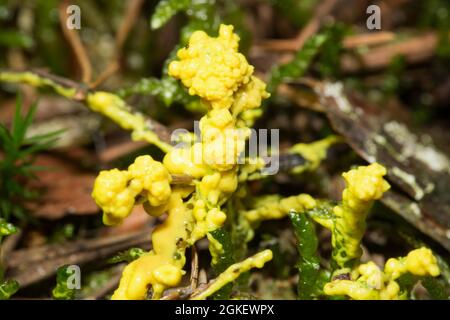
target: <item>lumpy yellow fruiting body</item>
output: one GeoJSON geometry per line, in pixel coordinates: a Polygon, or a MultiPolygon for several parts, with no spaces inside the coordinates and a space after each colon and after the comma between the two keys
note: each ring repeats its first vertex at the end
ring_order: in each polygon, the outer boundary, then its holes
{"type": "Polygon", "coordinates": [[[311,209],[317,205],[316,200],[307,194],[299,194],[301,195],[284,198],[281,198],[275,195],[263,197],[257,200],[255,204],[255,209],[251,210],[245,212],[245,217],[250,223],[271,219],[279,219],[285,217],[292,210],[300,212],[311,209]]]}
{"type": "Polygon", "coordinates": [[[267,249],[253,256],[248,258],[241,262],[233,264],[217,277],[215,281],[205,290],[198,295],[193,297],[193,300],[201,300],[205,299],[213,294],[219,290],[227,284],[237,279],[241,274],[246,272],[253,268],[262,268],[266,262],[270,261],[273,257],[272,251],[267,249]]]}
{"type": "Polygon", "coordinates": [[[169,173],[161,163],[153,160],[150,156],[147,155],[136,158],[134,163],[129,166],[127,170],[122,171],[115,169],[100,172],[99,176],[96,178],[92,195],[97,204],[103,209],[104,215],[103,219],[105,224],[110,225],[115,225],[119,223],[130,214],[138,195],[145,196],[149,204],[155,207],[163,205],[169,199],[171,192],[170,184],[171,180],[169,173]]]}
{"type": "Polygon", "coordinates": [[[209,233],[208,232],[207,236],[209,243],[209,251],[211,255],[211,263],[212,265],[216,265],[218,263],[221,256],[224,252],[224,249],[222,244],[215,238],[209,233]]]}
{"type": "Polygon", "coordinates": [[[191,147],[187,148],[174,148],[171,152],[167,153],[163,160],[164,165],[171,173],[176,174],[185,174],[197,179],[203,177],[208,172],[208,168],[201,160],[202,153],[203,148],[201,143],[194,143],[191,147]]]}
{"type": "Polygon", "coordinates": [[[424,247],[411,251],[406,257],[397,259],[396,258],[392,258],[387,261],[385,267],[385,272],[390,275],[393,279],[397,279],[402,275],[406,273],[410,273],[414,275],[422,276],[429,275],[434,277],[440,275],[440,270],[438,265],[437,260],[430,249],[424,247]]]}
{"type": "Polygon", "coordinates": [[[328,295],[345,295],[356,300],[391,300],[406,299],[407,295],[403,292],[396,280],[402,275],[406,273],[421,276],[438,276],[440,272],[436,259],[429,248],[421,248],[411,251],[406,257],[389,259],[382,270],[373,262],[369,262],[358,266],[350,273],[351,279],[339,280],[341,279],[334,280],[326,284],[324,288],[324,293],[328,295]]]}
{"type": "MultiPolygon", "coordinates": [[[[237,188],[239,159],[249,135],[250,114],[243,116],[246,112],[258,110],[262,100],[268,97],[265,84],[253,75],[253,68],[238,50],[239,37],[234,33],[232,26],[221,25],[218,37],[211,37],[202,31],[196,31],[191,35],[188,46],[177,51],[178,60],[169,64],[169,75],[181,80],[191,95],[199,95],[208,112],[200,119],[200,139],[190,139],[184,148],[162,148],[167,152],[162,163],[154,161],[148,156],[140,157],[125,171],[113,170],[101,172],[95,183],[93,194],[96,201],[103,210],[105,224],[117,224],[129,214],[138,196],[144,199],[144,207],[149,214],[157,216],[167,213],[166,219],[152,234],[153,250],[129,264],[125,269],[119,286],[112,299],[144,299],[148,289],[152,289],[152,298],[159,298],[166,288],[178,285],[184,273],[185,249],[208,234],[224,225],[227,217],[221,206],[237,188]],[[185,188],[178,187],[170,189],[170,177],[175,174],[185,174],[194,178],[192,186],[185,188]]],[[[144,117],[139,114],[131,114],[125,102],[112,94],[98,92],[89,95],[87,99],[91,108],[107,115],[125,128],[133,130],[133,137],[156,141],[146,129],[144,117]]],[[[269,258],[270,253],[266,252],[243,264],[244,269],[263,265],[269,258]]]]}
{"type": "Polygon", "coordinates": [[[365,222],[367,214],[375,200],[381,198],[382,194],[389,189],[389,185],[383,177],[386,173],[386,169],[378,163],[374,163],[368,166],[362,166],[351,170],[343,174],[347,186],[343,193],[342,204],[334,207],[333,211],[335,218],[332,234],[333,256],[334,260],[340,268],[346,267],[361,255],[360,242],[365,230],[365,222]]]}
{"type": "Polygon", "coordinates": [[[190,95],[197,95],[209,102],[213,108],[229,108],[233,101],[233,93],[242,85],[248,83],[253,72],[253,68],[242,54],[238,52],[238,46],[239,38],[233,31],[233,26],[220,25],[219,36],[215,38],[208,36],[204,31],[197,31],[192,34],[189,40],[187,47],[179,50],[177,54],[179,61],[174,61],[169,64],[169,75],[180,79],[185,86],[189,88],[190,95]]]}

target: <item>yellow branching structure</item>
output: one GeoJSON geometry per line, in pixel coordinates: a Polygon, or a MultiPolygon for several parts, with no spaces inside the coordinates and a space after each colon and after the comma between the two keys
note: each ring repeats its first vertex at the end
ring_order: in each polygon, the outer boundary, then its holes
{"type": "MultiPolygon", "coordinates": [[[[335,269],[333,276],[334,280],[325,285],[324,290],[325,295],[344,295],[354,299],[363,300],[367,299],[374,300],[406,299],[409,293],[402,290],[396,280],[402,275],[408,273],[418,276],[438,276],[440,272],[436,259],[430,249],[422,248],[410,252],[406,257],[397,259],[393,258],[387,261],[383,271],[373,262],[358,264],[362,253],[361,242],[365,229],[365,223],[367,215],[375,200],[380,199],[385,191],[390,187],[383,177],[386,173],[386,169],[377,162],[368,166],[362,166],[343,173],[347,186],[343,192],[342,202],[331,209],[331,215],[326,217],[314,215],[311,216],[315,221],[331,231],[332,235],[332,252],[335,269]],[[339,279],[344,274],[348,275],[349,279],[339,279]]],[[[254,209],[243,212],[247,221],[252,224],[269,219],[278,219],[284,217],[292,210],[301,213],[320,205],[320,201],[306,194],[282,198],[276,195],[261,197],[254,202],[254,209]]]]}
{"type": "Polygon", "coordinates": [[[382,271],[373,261],[360,265],[350,273],[351,280],[334,280],[324,286],[324,293],[328,295],[345,295],[353,299],[362,300],[394,300],[407,298],[407,292],[402,291],[399,284],[395,280],[402,275],[408,273],[419,276],[438,276],[440,272],[437,262],[430,249],[425,248],[422,248],[411,251],[406,257],[396,259],[396,258],[388,259],[382,271]]]}
{"type": "MultiPolygon", "coordinates": [[[[238,187],[238,157],[244,149],[249,130],[245,123],[251,118],[245,115],[246,111],[257,109],[263,99],[269,96],[265,89],[265,84],[253,75],[253,67],[249,65],[244,56],[238,52],[239,37],[233,33],[233,27],[221,25],[218,38],[211,37],[202,31],[195,31],[190,38],[188,47],[180,49],[178,53],[179,60],[172,62],[169,66],[169,75],[181,80],[188,89],[190,94],[200,96],[208,109],[207,114],[200,119],[201,139],[184,148],[173,148],[168,151],[162,163],[154,161],[150,156],[139,157],[126,171],[113,170],[101,172],[94,186],[93,196],[98,204],[104,211],[104,221],[108,224],[119,224],[130,212],[138,195],[146,198],[145,207],[148,213],[156,216],[167,212],[167,218],[152,234],[153,247],[152,251],[129,264],[124,271],[119,287],[113,295],[112,299],[145,299],[148,285],[152,286],[152,298],[159,298],[165,289],[179,284],[184,273],[185,249],[223,225],[227,217],[221,209],[222,205],[238,187]],[[170,187],[170,174],[186,174],[195,178],[193,187],[170,187]]],[[[259,267],[271,258],[271,254],[265,252],[264,259],[251,260],[242,267],[253,267],[253,261],[262,261],[255,264],[259,267]]],[[[217,281],[214,288],[219,284],[225,281],[217,281]]]]}
{"type": "Polygon", "coordinates": [[[234,264],[229,267],[215,279],[213,283],[209,285],[207,289],[198,295],[193,297],[193,300],[201,300],[206,298],[216,292],[220,289],[227,284],[232,282],[238,278],[241,274],[246,272],[253,268],[262,268],[266,262],[272,259],[273,255],[271,250],[265,250],[260,252],[253,256],[248,258],[241,262],[234,264]]]}
{"type": "Polygon", "coordinates": [[[365,231],[365,223],[367,215],[374,201],[381,198],[382,194],[390,188],[389,184],[385,181],[383,177],[386,173],[386,169],[377,163],[366,166],[362,166],[345,173],[342,175],[346,181],[347,186],[343,193],[342,204],[335,207],[333,210],[335,217],[335,222],[332,231],[332,244],[335,249],[333,252],[333,258],[339,267],[346,267],[361,256],[362,252],[360,246],[361,240],[365,231]]]}

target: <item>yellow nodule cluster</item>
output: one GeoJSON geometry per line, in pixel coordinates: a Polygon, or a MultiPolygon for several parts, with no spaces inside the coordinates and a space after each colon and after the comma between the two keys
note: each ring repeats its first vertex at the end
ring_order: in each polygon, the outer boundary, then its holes
{"type": "Polygon", "coordinates": [[[266,85],[263,81],[253,75],[249,82],[241,87],[236,91],[231,109],[233,116],[237,119],[236,126],[240,128],[245,127],[251,127],[259,116],[263,113],[260,107],[263,99],[269,98],[270,94],[266,90],[266,85]]]}
{"type": "Polygon", "coordinates": [[[167,202],[171,193],[171,188],[170,186],[171,178],[165,167],[159,162],[153,160],[151,156],[146,155],[136,158],[134,163],[129,166],[127,170],[122,170],[114,169],[106,171],[101,171],[95,182],[92,195],[96,202],[104,211],[103,222],[108,225],[115,225],[119,223],[130,214],[135,203],[136,197],[140,195],[144,197],[149,204],[154,207],[160,206],[167,202]]]}
{"type": "Polygon", "coordinates": [[[387,173],[385,167],[377,163],[374,163],[368,166],[361,166],[355,169],[354,169],[342,174],[346,182],[347,186],[343,194],[343,202],[353,210],[358,210],[362,207],[365,207],[365,203],[380,199],[384,192],[388,190],[390,186],[383,178],[387,173]]]}
{"type": "Polygon", "coordinates": [[[152,239],[153,249],[147,254],[140,257],[128,265],[124,271],[118,288],[113,294],[112,299],[119,300],[130,300],[145,299],[149,284],[151,286],[153,299],[158,299],[166,288],[178,285],[184,273],[182,269],[185,263],[185,249],[189,246],[190,231],[193,227],[194,222],[192,217],[192,213],[186,207],[183,202],[183,198],[190,194],[186,190],[180,189],[176,189],[171,194],[170,199],[166,205],[167,217],[163,224],[159,225],[152,233],[152,239]]]}
{"type": "Polygon", "coordinates": [[[408,272],[414,275],[423,276],[427,275],[436,276],[440,275],[440,270],[437,264],[437,260],[430,249],[423,247],[416,250],[411,251],[406,257],[397,259],[396,258],[392,258],[387,261],[385,265],[385,272],[391,275],[392,279],[397,279],[403,274],[408,272]]]}
{"type": "MultiPolygon", "coordinates": [[[[152,235],[153,250],[131,263],[125,268],[119,287],[113,295],[112,299],[142,299],[146,297],[147,286],[151,285],[153,298],[159,298],[165,289],[179,284],[184,273],[185,255],[186,248],[223,225],[227,217],[220,207],[237,188],[239,156],[244,149],[246,140],[249,135],[249,129],[246,125],[251,119],[250,113],[244,117],[245,112],[257,110],[263,99],[269,96],[265,89],[265,83],[253,76],[253,68],[238,51],[239,38],[233,31],[233,27],[221,25],[218,38],[210,37],[202,31],[196,31],[191,36],[188,47],[179,50],[178,55],[179,60],[171,62],[168,74],[181,80],[188,89],[190,94],[200,96],[208,112],[200,119],[201,141],[193,141],[186,148],[166,148],[167,152],[162,163],[154,161],[148,156],[140,157],[125,171],[113,170],[101,172],[95,183],[93,195],[97,203],[105,212],[105,224],[117,224],[130,213],[137,196],[145,197],[144,207],[149,214],[158,215],[167,212],[168,216],[164,222],[156,228],[152,235]],[[194,180],[192,187],[169,187],[170,177],[174,174],[184,174],[192,176],[194,180]]],[[[120,110],[127,107],[120,101],[113,101],[109,95],[90,96],[90,103],[94,108],[104,108],[109,103],[116,106],[113,116],[120,119],[120,110]]],[[[143,123],[140,116],[118,120],[123,126],[134,128],[137,134],[146,132],[140,128],[143,123]]],[[[258,261],[267,260],[267,252],[264,257],[250,262],[260,265],[258,261]]]]}
{"type": "Polygon", "coordinates": [[[233,169],[237,165],[239,156],[244,149],[246,140],[249,136],[250,132],[247,128],[236,128],[235,120],[228,109],[213,109],[200,120],[202,151],[202,160],[204,164],[215,170],[222,171],[227,171],[233,169]]]}
{"type": "Polygon", "coordinates": [[[270,261],[273,257],[272,251],[267,249],[254,255],[254,256],[248,258],[241,262],[233,264],[229,267],[222,273],[219,276],[206,290],[202,292],[197,296],[193,297],[193,300],[202,300],[213,294],[223,287],[227,284],[237,279],[241,274],[246,272],[253,268],[262,268],[266,262],[270,261]]]}
{"type": "Polygon", "coordinates": [[[348,187],[343,191],[342,204],[333,208],[335,220],[332,232],[332,244],[335,249],[333,252],[333,258],[339,267],[346,267],[348,263],[352,263],[355,259],[359,258],[361,254],[360,242],[365,231],[365,222],[367,214],[374,201],[381,198],[382,194],[391,187],[383,177],[386,173],[386,169],[381,165],[376,162],[368,166],[361,166],[342,174],[348,187]]]}
{"type": "Polygon", "coordinates": [[[438,276],[440,272],[436,259],[429,248],[421,248],[412,251],[405,257],[396,259],[392,258],[387,261],[384,267],[384,271],[379,268],[374,262],[370,262],[357,266],[350,274],[351,280],[344,280],[338,279],[326,284],[324,288],[324,293],[328,295],[345,295],[353,299],[360,300],[386,300],[407,299],[406,293],[402,291],[399,285],[395,280],[405,273],[409,273],[419,276],[438,276]]]}
{"type": "Polygon", "coordinates": [[[188,86],[190,95],[197,95],[209,102],[213,108],[229,108],[233,101],[233,94],[241,85],[249,82],[253,69],[242,54],[238,52],[238,46],[239,38],[233,31],[233,26],[220,25],[219,36],[215,38],[209,36],[203,31],[197,31],[192,34],[189,40],[187,47],[179,50],[177,54],[179,61],[174,61],[169,64],[169,75],[180,79],[187,88],[188,86]]]}
{"type": "Polygon", "coordinates": [[[255,204],[255,209],[250,210],[245,212],[245,217],[250,223],[273,219],[279,219],[285,217],[292,210],[299,212],[314,208],[317,204],[316,200],[307,194],[299,194],[301,195],[284,198],[281,198],[275,195],[263,197],[257,200],[255,204]]]}

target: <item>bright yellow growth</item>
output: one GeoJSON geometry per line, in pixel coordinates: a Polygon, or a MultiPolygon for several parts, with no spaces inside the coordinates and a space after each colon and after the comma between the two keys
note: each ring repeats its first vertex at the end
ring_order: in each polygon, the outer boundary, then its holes
{"type": "Polygon", "coordinates": [[[245,212],[246,219],[250,222],[255,222],[272,219],[279,219],[285,217],[292,210],[299,212],[314,208],[317,204],[316,200],[307,194],[299,194],[301,195],[288,197],[281,199],[278,195],[262,197],[255,202],[255,209],[245,212]]]}
{"type": "Polygon", "coordinates": [[[192,34],[189,40],[187,47],[179,50],[177,55],[180,60],[172,62],[169,66],[169,75],[180,79],[187,88],[188,86],[190,95],[197,95],[210,102],[212,108],[229,108],[233,101],[233,93],[242,85],[248,83],[253,72],[253,67],[249,65],[244,56],[238,52],[238,47],[239,37],[233,33],[233,26],[221,25],[218,38],[209,37],[204,31],[197,31],[192,34]]]}
{"type": "Polygon", "coordinates": [[[406,257],[398,259],[392,258],[387,261],[385,265],[385,273],[390,274],[393,279],[397,279],[403,274],[408,272],[414,275],[422,276],[429,275],[434,277],[440,274],[439,268],[437,264],[437,260],[430,249],[423,247],[416,250],[411,251],[406,257]]]}
{"type": "Polygon", "coordinates": [[[343,191],[342,204],[334,207],[333,211],[335,218],[332,234],[333,258],[337,265],[342,268],[348,266],[361,256],[360,242],[365,231],[365,222],[367,214],[371,207],[374,201],[381,198],[382,194],[390,188],[389,184],[383,177],[386,173],[386,169],[378,163],[374,163],[368,166],[361,166],[342,174],[348,187],[343,191]]]}
{"type": "MultiPolygon", "coordinates": [[[[227,217],[220,207],[238,187],[238,157],[244,149],[249,133],[248,125],[255,116],[247,112],[257,110],[263,99],[269,96],[265,89],[265,83],[253,76],[253,67],[249,65],[244,56],[237,51],[239,38],[233,31],[233,27],[221,25],[218,38],[210,37],[202,31],[193,32],[188,47],[178,50],[179,61],[173,61],[169,66],[169,75],[180,79],[192,95],[200,95],[208,112],[200,119],[201,139],[183,148],[165,148],[166,154],[162,163],[154,161],[148,156],[140,157],[125,171],[113,170],[100,172],[94,187],[93,196],[98,204],[104,211],[105,224],[118,224],[129,214],[138,197],[143,198],[145,211],[156,216],[167,212],[167,218],[152,234],[153,251],[129,264],[125,269],[119,286],[112,299],[144,299],[149,285],[153,291],[152,298],[158,299],[165,289],[179,284],[184,273],[185,249],[224,224],[227,217]],[[169,187],[171,174],[185,174],[194,177],[193,187],[169,187]]],[[[106,93],[96,93],[88,97],[88,104],[95,110],[107,114],[125,128],[134,130],[134,136],[148,135],[143,117],[124,112],[127,108],[123,101],[106,93]]],[[[266,251],[262,256],[244,263],[242,267],[262,266],[265,261],[270,260],[266,251]]],[[[225,282],[221,280],[215,286],[225,282]]]]}
{"type": "Polygon", "coordinates": [[[220,289],[227,284],[237,279],[241,274],[246,272],[253,268],[262,268],[266,262],[270,261],[273,257],[273,254],[271,250],[265,250],[241,262],[234,264],[229,267],[222,273],[219,276],[207,289],[197,296],[194,297],[193,300],[201,300],[205,299],[220,289]]]}
{"type": "MultiPolygon", "coordinates": [[[[365,231],[365,221],[368,213],[374,201],[380,198],[384,192],[388,190],[390,186],[383,177],[386,173],[386,169],[377,162],[368,166],[361,166],[342,174],[348,185],[343,192],[342,204],[333,207],[331,216],[311,215],[311,218],[332,232],[333,260],[337,268],[351,267],[361,256],[361,250],[360,243],[365,231]]],[[[284,217],[292,210],[299,212],[304,212],[319,206],[321,200],[317,200],[306,194],[282,198],[277,195],[267,196],[258,198],[253,204],[253,209],[243,212],[244,217],[251,224],[270,219],[279,219],[284,217]]],[[[303,145],[297,145],[292,152],[299,152],[303,155],[310,153],[311,161],[319,161],[329,144],[337,138],[333,137],[318,142],[310,147],[303,145]],[[312,155],[316,154],[316,158],[312,155]]],[[[252,238],[252,230],[250,229],[248,238],[252,238]]]]}
{"type": "Polygon", "coordinates": [[[101,113],[112,120],[123,128],[132,131],[132,140],[144,140],[159,147],[162,150],[166,152],[172,149],[170,145],[160,140],[153,130],[146,121],[143,114],[136,112],[132,112],[131,108],[126,103],[126,102],[116,95],[111,93],[98,91],[93,93],[88,93],[86,100],[87,104],[91,110],[101,113]]]}
{"type": "Polygon", "coordinates": [[[324,293],[328,295],[345,295],[353,299],[360,300],[394,300],[407,298],[406,292],[402,292],[401,288],[395,280],[404,274],[409,273],[419,276],[438,276],[440,273],[436,258],[432,254],[431,250],[423,247],[412,251],[405,257],[396,259],[392,258],[387,261],[383,271],[373,262],[360,265],[351,272],[351,280],[335,280],[325,285],[324,289],[324,293]]]}
{"type": "Polygon", "coordinates": [[[92,195],[97,203],[103,210],[104,213],[103,220],[106,225],[114,225],[118,224],[131,213],[138,195],[144,195],[150,206],[157,207],[166,203],[170,197],[171,191],[170,183],[172,179],[165,167],[159,162],[153,160],[151,156],[146,155],[136,158],[134,163],[130,165],[126,171],[121,171],[117,169],[113,169],[108,171],[102,171],[96,179],[92,195]]]}

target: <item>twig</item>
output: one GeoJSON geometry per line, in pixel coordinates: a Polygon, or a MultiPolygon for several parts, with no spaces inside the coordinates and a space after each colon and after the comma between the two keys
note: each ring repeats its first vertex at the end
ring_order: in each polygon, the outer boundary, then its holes
{"type": "Polygon", "coordinates": [[[92,67],[89,58],[80,38],[78,33],[73,29],[67,28],[66,24],[67,18],[68,20],[67,8],[69,4],[67,0],[60,3],[59,10],[60,24],[64,35],[66,39],[69,43],[74,53],[78,63],[81,69],[82,79],[81,77],[83,83],[89,83],[91,79],[92,75],[92,67]]]}
{"type": "Polygon", "coordinates": [[[14,249],[22,237],[23,233],[23,228],[21,227],[16,234],[11,235],[6,238],[3,242],[4,243],[0,243],[0,270],[6,269],[7,265],[6,264],[6,259],[9,255],[14,249]]]}
{"type": "Polygon", "coordinates": [[[207,275],[205,269],[202,268],[199,273],[198,283],[200,287],[201,286],[207,283],[208,282],[207,277],[207,275]]]}
{"type": "Polygon", "coordinates": [[[394,32],[386,32],[380,31],[382,32],[367,33],[357,34],[348,36],[343,39],[343,47],[346,49],[352,49],[363,46],[374,46],[383,44],[388,43],[394,41],[396,37],[394,32]]]}
{"type": "MultiPolygon", "coordinates": [[[[363,46],[375,46],[388,43],[394,41],[396,37],[394,33],[390,32],[385,32],[381,31],[383,32],[365,33],[351,35],[344,37],[342,45],[343,45],[343,48],[348,50],[357,48],[363,46]]],[[[287,52],[291,51],[294,52],[298,50],[298,45],[295,39],[281,40],[267,40],[256,45],[261,49],[276,52],[287,52]]]]}
{"type": "Polygon", "coordinates": [[[174,288],[166,290],[164,295],[162,296],[160,300],[173,300],[188,299],[189,297],[192,293],[193,292],[191,286],[185,286],[187,287],[174,288]]]}
{"type": "Polygon", "coordinates": [[[289,50],[296,51],[300,50],[303,46],[306,40],[312,36],[317,33],[321,26],[325,17],[332,11],[336,4],[340,0],[325,0],[318,5],[313,16],[309,21],[304,28],[301,29],[297,36],[293,39],[283,40],[267,41],[260,45],[265,49],[280,50],[284,51],[289,50]]]}
{"type": "Polygon", "coordinates": [[[288,98],[293,101],[298,105],[311,110],[319,112],[324,112],[324,106],[320,102],[317,96],[314,92],[303,90],[297,90],[289,84],[282,84],[277,88],[277,93],[288,98]]]}
{"type": "Polygon", "coordinates": [[[397,43],[389,44],[377,47],[357,56],[348,54],[343,56],[341,59],[341,68],[346,72],[350,72],[352,73],[364,70],[374,70],[383,68],[389,65],[394,57],[403,55],[408,63],[418,63],[426,60],[432,57],[435,53],[438,43],[438,38],[436,34],[432,32],[429,32],[422,35],[397,43]]]}
{"type": "Polygon", "coordinates": [[[96,88],[108,78],[120,69],[120,59],[122,52],[123,46],[132,28],[136,22],[141,8],[143,4],[143,0],[133,0],[130,1],[120,26],[116,34],[115,43],[115,51],[114,55],[112,59],[107,66],[97,78],[97,79],[89,84],[89,88],[96,88]]]}
{"type": "Polygon", "coordinates": [[[54,274],[59,266],[66,264],[84,264],[88,262],[106,258],[114,254],[119,251],[132,247],[138,246],[148,248],[149,244],[149,235],[153,228],[153,226],[137,232],[117,237],[112,237],[96,239],[85,239],[67,243],[62,245],[48,245],[36,248],[19,250],[11,253],[6,265],[10,268],[9,275],[15,279],[24,287],[49,277],[54,274]]]}
{"type": "Polygon", "coordinates": [[[198,282],[199,269],[198,258],[198,254],[196,249],[195,244],[191,247],[191,270],[190,283],[192,290],[195,290],[197,288],[198,282]]]}
{"type": "Polygon", "coordinates": [[[131,153],[135,151],[148,145],[145,141],[132,141],[129,140],[122,142],[108,147],[98,153],[98,157],[101,162],[106,163],[110,162],[123,156],[131,153]]]}

